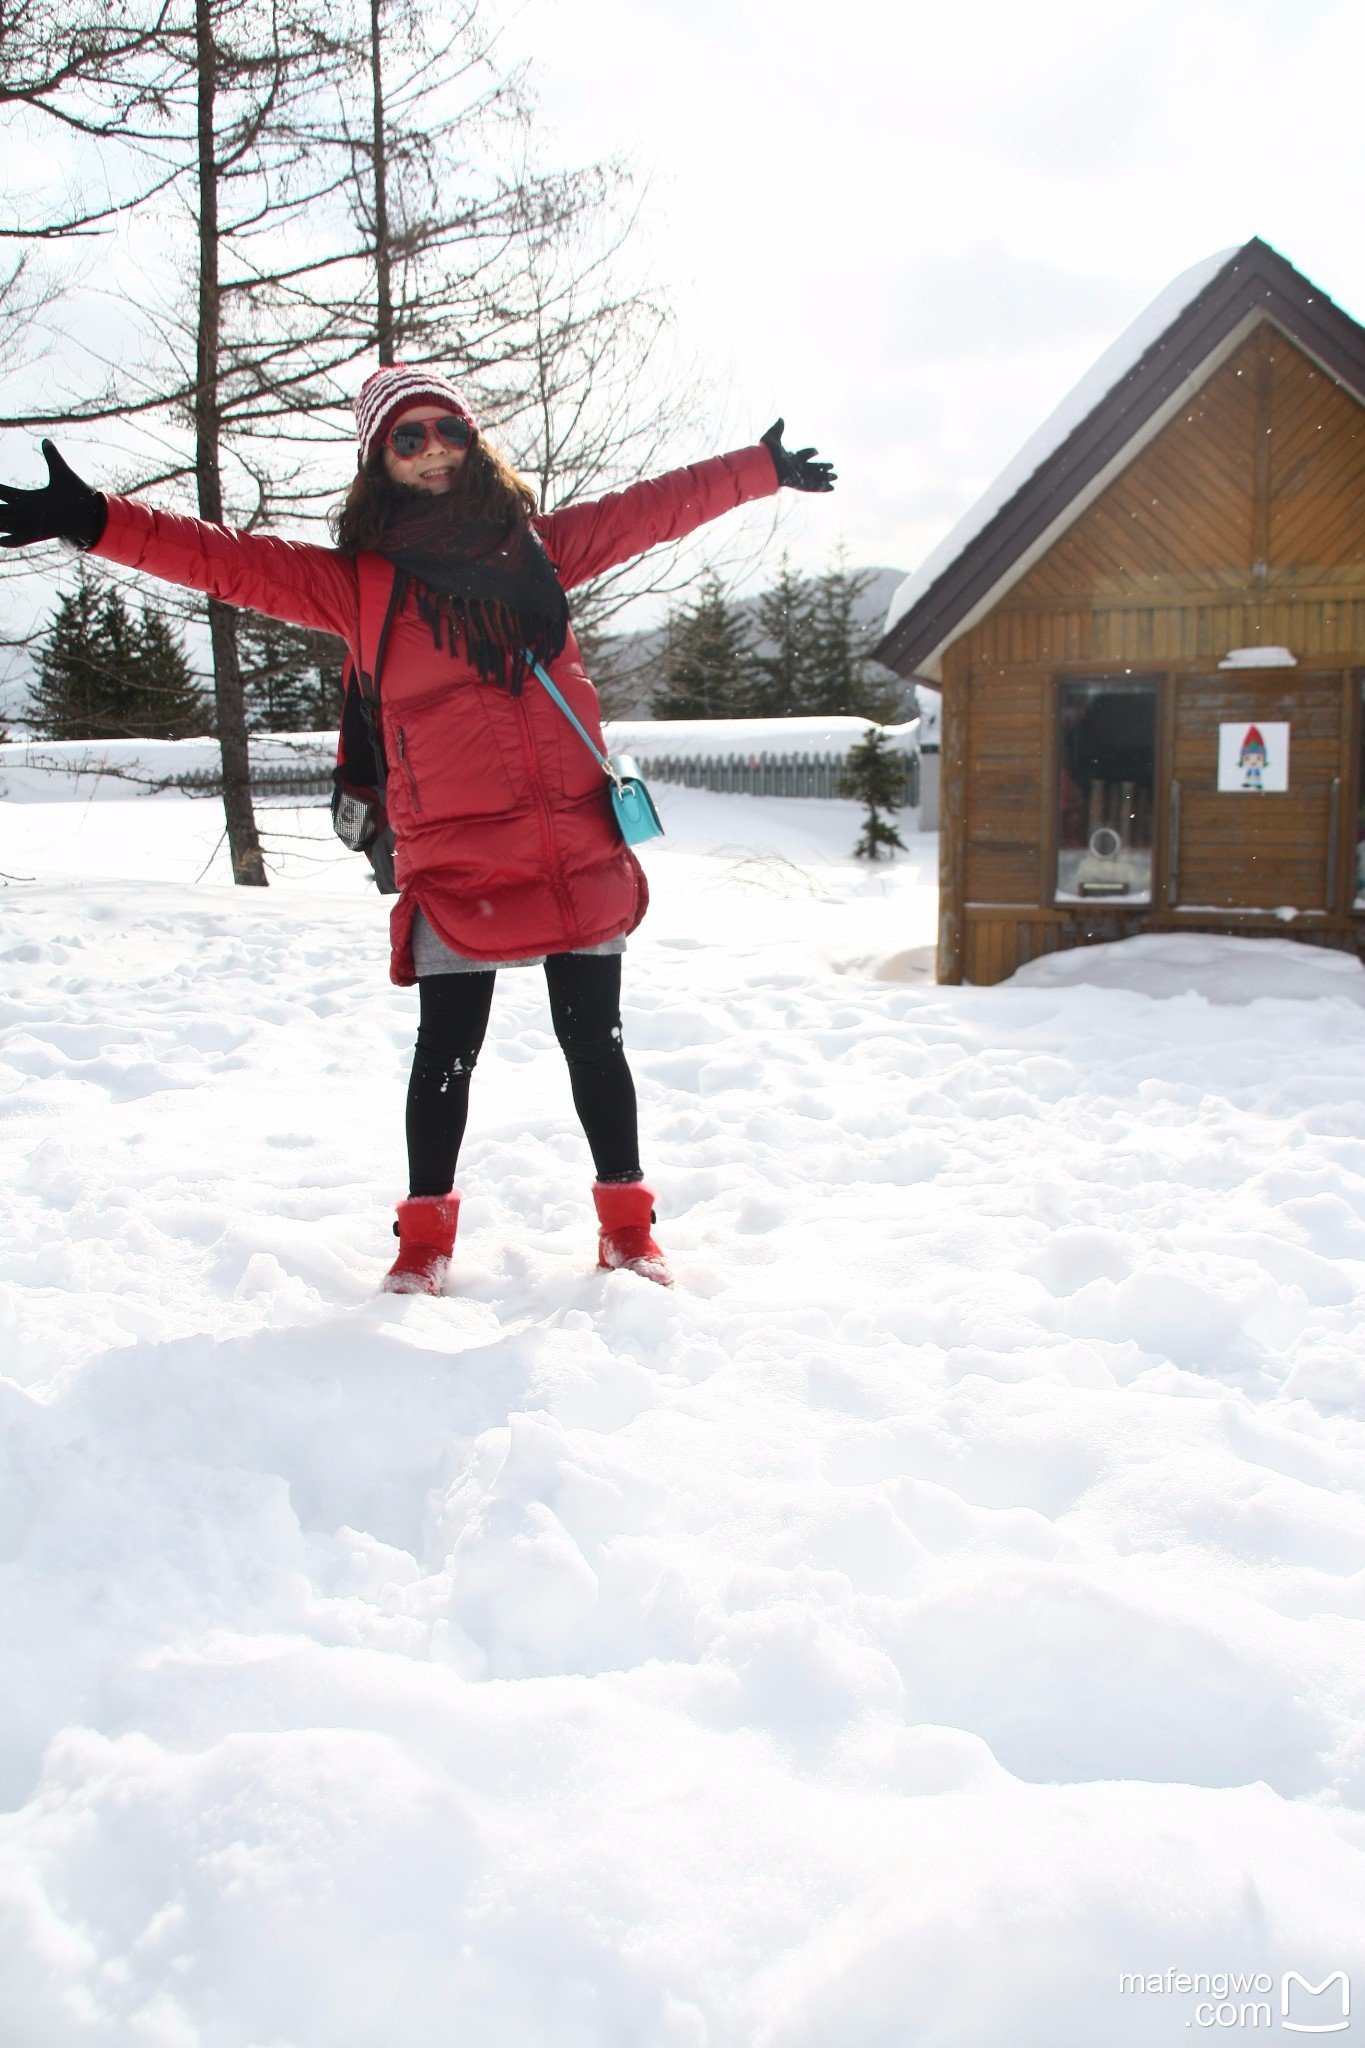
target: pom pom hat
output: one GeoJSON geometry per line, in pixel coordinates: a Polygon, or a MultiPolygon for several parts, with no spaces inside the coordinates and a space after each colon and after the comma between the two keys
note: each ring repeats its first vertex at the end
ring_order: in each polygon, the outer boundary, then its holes
{"type": "Polygon", "coordinates": [[[477,435],[477,425],[469,405],[456,386],[438,372],[425,367],[397,364],[376,370],[365,381],[355,403],[358,444],[358,466],[362,468],[376,448],[380,447],[394,423],[406,411],[414,406],[439,405],[468,422],[473,433],[477,435]]]}

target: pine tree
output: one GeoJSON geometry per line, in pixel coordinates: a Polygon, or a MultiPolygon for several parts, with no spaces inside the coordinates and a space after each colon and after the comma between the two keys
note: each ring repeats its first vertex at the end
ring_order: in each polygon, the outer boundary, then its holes
{"type": "Polygon", "coordinates": [[[757,609],[758,625],[768,652],[756,655],[752,661],[753,679],[747,696],[750,715],[766,717],[797,716],[803,709],[802,690],[803,668],[811,635],[811,616],[814,594],[809,580],[793,572],[788,555],[784,551],[777,582],[760,596],[757,609]]]}
{"type": "Polygon", "coordinates": [[[812,715],[856,715],[881,720],[894,716],[895,691],[872,678],[869,667],[870,651],[878,635],[858,622],[857,606],[871,579],[850,571],[845,550],[840,547],[830,570],[815,581],[802,674],[800,709],[812,715]]]}
{"type": "Polygon", "coordinates": [[[839,795],[864,803],[866,810],[863,834],[854,849],[855,857],[877,860],[883,847],[892,858],[896,849],[905,850],[904,843],[894,825],[881,815],[900,808],[904,790],[904,764],[884,731],[874,725],[851,750],[838,785],[839,795]]]}
{"type": "Polygon", "coordinates": [[[165,615],[144,599],[135,635],[134,686],[137,701],[131,708],[132,726],[137,735],[170,739],[199,736],[212,732],[212,708],[192,672],[182,641],[165,615]]]}
{"type": "Polygon", "coordinates": [[[205,730],[207,705],[194,682],[182,645],[164,616],[148,603],[136,621],[118,588],[102,589],[82,562],[75,589],[61,594],[40,652],[38,678],[29,691],[28,720],[41,737],[54,740],[129,737],[176,738],[205,730]]]}
{"type": "Polygon", "coordinates": [[[293,733],[332,730],[340,722],[345,644],[325,632],[301,628],[253,614],[242,614],[237,624],[249,730],[266,732],[293,733]]]}
{"type": "Polygon", "coordinates": [[[37,678],[30,687],[27,711],[30,724],[42,739],[61,740],[89,737],[103,730],[107,707],[104,668],[99,652],[99,592],[82,564],[75,590],[61,594],[40,651],[37,678]]]}
{"type": "Polygon", "coordinates": [[[703,576],[694,605],[670,615],[663,665],[664,682],[654,701],[654,716],[666,719],[710,719],[743,716],[747,708],[753,659],[747,626],[742,616],[728,604],[721,581],[713,571],[703,576]]]}

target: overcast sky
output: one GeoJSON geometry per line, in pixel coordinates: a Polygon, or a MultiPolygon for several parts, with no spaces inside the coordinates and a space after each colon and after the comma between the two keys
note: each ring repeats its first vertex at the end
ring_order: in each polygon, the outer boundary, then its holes
{"type": "Polygon", "coordinates": [[[506,33],[535,63],[542,114],[568,153],[627,153],[651,180],[645,215],[652,264],[672,289],[686,343],[718,382],[733,440],[749,439],[783,411],[793,432],[838,462],[837,497],[803,502],[789,528],[795,551],[815,564],[837,531],[860,561],[912,567],[1114,336],[1173,275],[1210,252],[1261,234],[1359,319],[1365,316],[1365,252],[1360,95],[1365,69],[1365,4],[1286,0],[820,0],[527,0],[506,33]]]}
{"type": "MultiPolygon", "coordinates": [[[[1178,271],[1260,233],[1356,317],[1365,319],[1365,253],[1360,96],[1365,69],[1365,0],[745,0],[484,0],[506,8],[503,56],[530,60],[548,162],[626,156],[645,180],[641,257],[676,306],[683,352],[710,382],[715,443],[739,446],[784,412],[791,442],[815,441],[841,473],[833,498],[785,499],[780,539],[811,569],[842,539],[857,563],[913,568],[1112,339],[1178,271]]],[[[43,617],[53,589],[47,570],[4,585],[6,617],[43,617]]],[[[93,430],[62,437],[96,482],[114,456],[93,430]]],[[[39,480],[32,436],[0,436],[15,482],[39,480]]],[[[746,579],[766,581],[773,551],[746,579]]]]}

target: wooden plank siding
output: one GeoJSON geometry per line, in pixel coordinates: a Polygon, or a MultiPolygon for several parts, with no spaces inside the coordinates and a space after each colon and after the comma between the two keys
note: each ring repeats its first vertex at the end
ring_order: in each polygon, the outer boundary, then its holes
{"type": "Polygon", "coordinates": [[[1359,405],[1281,337],[1267,341],[1273,370],[1268,560],[1283,575],[1298,577],[1327,569],[1359,573],[1365,565],[1365,415],[1359,405]]]}
{"type": "Polygon", "coordinates": [[[1248,598],[1224,602],[1207,593],[1201,602],[1157,607],[1107,607],[1088,612],[1023,612],[1001,617],[992,613],[968,637],[971,668],[1004,671],[1036,664],[1088,666],[1098,671],[1133,666],[1215,664],[1230,646],[1281,645],[1290,647],[1300,660],[1358,663],[1365,652],[1365,590],[1356,598],[1349,592],[1288,600],[1248,598]]]}
{"type": "Polygon", "coordinates": [[[1365,408],[1266,320],[983,618],[943,653],[944,772],[939,979],[996,982],[1039,953],[1155,928],[1269,932],[1357,948],[1359,919],[1351,917],[1361,672],[1365,672],[1365,408]],[[1059,677],[1159,676],[1162,739],[1158,754],[1155,897],[1151,906],[1097,906],[1095,914],[1053,904],[1056,706],[1059,677]],[[1217,726],[1240,718],[1290,721],[1290,793],[1246,798],[1216,792],[1217,726]],[[1217,671],[1230,646],[1286,645],[1299,667],[1271,674],[1217,671]],[[1166,803],[1172,777],[1181,787],[1179,903],[1165,903],[1166,803]],[[1301,913],[1292,926],[1274,915],[1288,904],[1301,913]],[[1340,844],[1328,847],[1333,814],[1340,844]]]}
{"type": "Polygon", "coordinates": [[[1185,594],[1191,573],[1225,572],[1245,585],[1252,558],[1256,342],[1254,335],[1058,541],[1004,601],[1011,607],[1044,604],[1051,608],[1141,603],[1148,607],[1168,590],[1185,594]]]}
{"type": "Polygon", "coordinates": [[[1037,904],[1041,779],[1046,677],[1033,674],[971,679],[969,686],[969,728],[973,736],[967,763],[966,887],[968,902],[1037,904]]]}

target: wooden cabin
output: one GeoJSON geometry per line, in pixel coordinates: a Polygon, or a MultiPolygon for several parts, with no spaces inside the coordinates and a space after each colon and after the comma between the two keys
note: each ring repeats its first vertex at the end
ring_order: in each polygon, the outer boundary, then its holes
{"type": "Polygon", "coordinates": [[[1365,678],[1365,332],[1264,242],[1254,240],[1179,277],[1103,359],[973,511],[898,592],[878,660],[942,689],[939,981],[993,983],[1041,953],[1158,930],[1278,936],[1362,952],[1362,682],[1365,678]]]}

